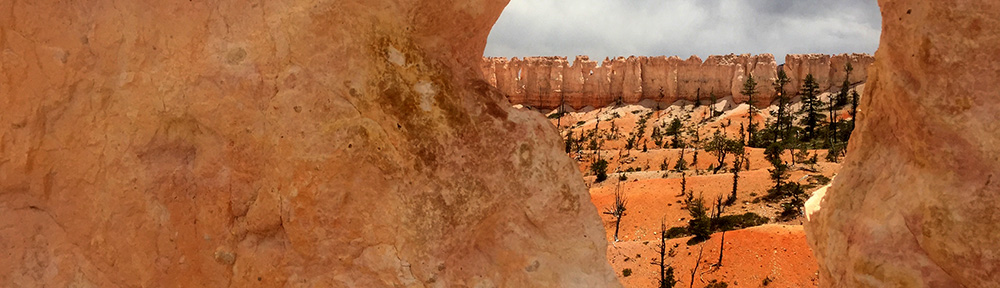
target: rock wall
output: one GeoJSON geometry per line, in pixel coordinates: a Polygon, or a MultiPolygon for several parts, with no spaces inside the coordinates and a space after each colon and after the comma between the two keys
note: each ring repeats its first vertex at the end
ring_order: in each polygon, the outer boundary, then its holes
{"type": "Polygon", "coordinates": [[[603,227],[575,164],[564,155],[556,129],[536,113],[515,110],[481,76],[478,66],[489,30],[508,1],[364,1],[360,0],[216,1],[0,1],[0,122],[0,287],[529,287],[613,287],[618,285],[607,261],[603,227]]]}
{"type": "MultiPolygon", "coordinates": [[[[696,56],[683,60],[675,56],[641,57],[630,56],[604,60],[600,65],[586,56],[577,56],[571,65],[565,57],[531,57],[519,58],[485,57],[481,66],[484,77],[507,96],[511,103],[550,109],[558,107],[560,102],[577,109],[588,106],[603,107],[615,102],[620,97],[625,103],[635,103],[646,99],[669,103],[679,100],[708,100],[713,93],[718,99],[733,97],[735,102],[746,102],[750,97],[741,94],[743,84],[749,75],[753,75],[758,84],[755,102],[760,106],[767,106],[776,98],[773,84],[779,67],[771,54],[753,55],[745,54],[739,55],[732,54],[721,56],[711,55],[704,61],[696,56]]],[[[852,84],[863,82],[867,75],[867,68],[874,60],[871,56],[863,54],[847,54],[835,55],[805,54],[801,55],[787,55],[783,68],[792,81],[785,87],[787,93],[797,94],[806,75],[812,73],[822,89],[835,89],[841,85],[846,75],[845,68],[847,63],[851,63],[854,69],[850,76],[852,84]]]]}
{"type": "Polygon", "coordinates": [[[996,287],[1000,281],[1000,228],[1000,181],[994,179],[1000,169],[1000,106],[997,92],[1000,88],[1000,37],[995,33],[1000,27],[1000,3],[993,1],[940,1],[880,0],[883,23],[880,46],[866,86],[868,97],[864,98],[842,171],[825,194],[816,194],[807,205],[808,221],[805,226],[811,246],[819,261],[822,287],[996,287]]]}

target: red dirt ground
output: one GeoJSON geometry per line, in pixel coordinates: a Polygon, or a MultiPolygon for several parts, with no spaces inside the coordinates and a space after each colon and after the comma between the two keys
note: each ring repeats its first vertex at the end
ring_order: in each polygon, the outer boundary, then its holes
{"type": "MultiPolygon", "coordinates": [[[[657,250],[661,221],[668,227],[686,227],[689,216],[681,194],[681,173],[687,177],[687,191],[703,198],[710,210],[716,197],[727,197],[732,191],[733,174],[724,170],[715,175],[706,169],[716,163],[715,156],[702,150],[698,152],[698,163],[693,165],[693,149],[685,149],[684,158],[691,167],[682,172],[672,171],[682,149],[656,148],[650,135],[654,126],[665,126],[674,118],[683,119],[687,129],[697,128],[703,145],[716,130],[721,130],[731,138],[737,137],[740,123],[747,127],[747,105],[730,107],[721,117],[700,121],[708,111],[706,106],[671,106],[658,112],[649,105],[628,105],[623,107],[568,113],[560,122],[563,135],[571,128],[577,136],[594,129],[600,117],[599,133],[610,133],[611,122],[619,130],[619,137],[605,141],[599,151],[574,151],[568,155],[576,159],[590,189],[592,202],[602,213],[614,203],[614,192],[621,188],[627,199],[627,211],[620,224],[619,241],[614,241],[615,223],[613,216],[601,213],[609,245],[607,255],[621,282],[627,287],[657,287],[658,265],[651,264],[659,257],[657,250]],[[639,118],[651,112],[644,134],[639,142],[647,145],[647,151],[643,153],[641,143],[631,150],[623,149],[629,134],[634,132],[639,118]],[[609,161],[608,179],[600,183],[594,183],[595,178],[589,168],[598,157],[609,161]],[[631,269],[631,276],[624,276],[622,269],[631,269]],[[670,171],[660,170],[665,160],[670,171]],[[623,173],[628,180],[618,180],[623,173]],[[637,172],[623,172],[628,168],[637,172]]],[[[690,237],[666,240],[669,248],[677,244],[675,256],[667,258],[667,262],[674,267],[678,287],[690,287],[692,269],[698,259],[698,252],[704,247],[701,263],[695,275],[694,287],[704,287],[714,280],[725,282],[731,287],[764,287],[764,279],[768,279],[768,287],[817,287],[817,266],[802,229],[802,215],[778,222],[776,218],[783,209],[781,204],[754,200],[764,195],[773,184],[769,176],[771,165],[764,157],[764,148],[747,148],[750,170],[740,172],[736,204],[725,208],[723,215],[740,214],[751,212],[770,219],[773,224],[726,232],[723,266],[716,267],[722,233],[716,233],[706,242],[689,246],[685,244],[690,237]]],[[[833,178],[840,168],[838,163],[825,162],[826,150],[809,150],[820,162],[812,165],[792,164],[789,180],[805,185],[822,178],[833,178]]],[[[755,117],[758,124],[771,115],[765,110],[755,117]]],[[[820,185],[813,183],[805,192],[809,195],[820,185]]],[[[792,155],[786,152],[782,158],[791,165],[792,155]]],[[[685,135],[685,141],[693,143],[693,135],[685,135]]],[[[726,158],[727,167],[731,165],[734,155],[726,158]]]]}
{"type": "MultiPolygon", "coordinates": [[[[667,241],[668,249],[677,245],[675,257],[666,257],[669,265],[674,268],[674,275],[678,282],[677,287],[688,287],[691,283],[691,272],[695,265],[700,250],[702,255],[698,269],[695,273],[693,287],[704,287],[714,280],[727,283],[731,287],[764,287],[764,278],[771,280],[767,287],[818,287],[818,266],[806,241],[804,232],[801,225],[766,225],[746,229],[726,232],[722,266],[715,266],[719,259],[721,233],[713,234],[709,240],[700,244],[689,246],[685,244],[688,238],[671,239],[667,241]]],[[[658,241],[629,241],[609,245],[607,254],[610,262],[624,287],[656,287],[659,277],[659,266],[655,264],[659,257],[658,241]],[[631,275],[627,277],[623,276],[623,272],[626,268],[631,270],[631,275]]]]}

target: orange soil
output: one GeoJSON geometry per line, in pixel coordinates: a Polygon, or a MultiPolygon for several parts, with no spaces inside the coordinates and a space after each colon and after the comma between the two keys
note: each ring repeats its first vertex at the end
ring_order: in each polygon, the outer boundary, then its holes
{"type": "MultiPolygon", "coordinates": [[[[688,287],[692,278],[691,274],[701,250],[702,256],[694,277],[694,287],[704,287],[714,280],[727,283],[731,287],[763,287],[764,278],[772,280],[767,287],[818,287],[818,267],[806,240],[802,226],[765,225],[746,229],[726,232],[722,266],[715,266],[719,259],[720,242],[723,233],[715,233],[708,241],[690,246],[685,244],[688,238],[670,239],[666,242],[668,249],[677,245],[675,257],[666,257],[669,265],[674,268],[674,275],[678,282],[677,287],[688,287]]],[[[659,280],[659,266],[655,264],[659,257],[658,241],[629,241],[609,245],[607,254],[610,262],[624,287],[656,287],[659,280]],[[622,275],[625,268],[631,269],[631,275],[627,277],[622,275]]]]}
{"type": "MultiPolygon", "coordinates": [[[[706,143],[718,128],[734,139],[738,133],[740,123],[747,125],[747,109],[745,105],[726,111],[721,117],[699,121],[709,110],[704,106],[698,108],[674,106],[658,111],[639,105],[624,106],[581,113],[570,113],[561,120],[562,131],[573,130],[576,137],[595,128],[600,117],[599,133],[609,133],[612,121],[619,132],[617,139],[605,140],[600,151],[574,151],[569,155],[576,159],[590,189],[592,203],[602,212],[612,205],[616,189],[622,189],[627,199],[627,211],[620,224],[619,242],[614,242],[615,222],[613,216],[602,213],[609,246],[608,258],[625,287],[656,287],[659,267],[650,263],[658,257],[656,246],[659,242],[661,221],[669,227],[685,227],[690,216],[683,203],[685,197],[681,195],[681,172],[660,170],[665,159],[671,171],[681,154],[681,149],[667,149],[655,147],[650,136],[653,128],[676,118],[684,119],[688,129],[697,122],[702,144],[706,143]],[[647,144],[648,152],[642,152],[642,144],[630,150],[623,149],[629,134],[634,132],[639,117],[651,112],[641,143],[647,144]],[[601,183],[594,183],[595,178],[589,170],[591,163],[598,157],[609,161],[608,179],[601,183]],[[627,267],[633,273],[626,278],[621,271],[627,267]],[[623,173],[628,180],[618,181],[623,173]],[[640,171],[625,173],[626,168],[640,171]]],[[[712,280],[725,281],[732,287],[762,287],[765,276],[772,281],[767,287],[815,287],[817,283],[817,267],[801,227],[803,216],[772,224],[727,232],[723,267],[712,267],[718,261],[721,233],[716,233],[704,244],[686,245],[688,238],[668,239],[668,246],[679,244],[676,255],[667,259],[675,269],[675,277],[680,280],[677,287],[688,287],[692,269],[698,257],[698,250],[705,245],[701,264],[696,273],[694,287],[705,287],[712,280]]],[[[783,210],[780,203],[754,202],[755,198],[765,195],[773,184],[769,176],[770,163],[764,159],[764,148],[747,148],[750,170],[740,172],[736,204],[725,208],[723,215],[751,212],[773,219],[783,210]]],[[[715,175],[706,170],[716,163],[716,156],[699,149],[697,165],[693,165],[693,150],[685,149],[684,157],[690,166],[685,172],[688,192],[703,198],[710,210],[716,197],[726,198],[731,192],[733,176],[726,169],[715,175]]],[[[815,150],[809,152],[822,162],[812,165],[792,165],[789,180],[807,184],[810,175],[820,175],[832,178],[840,168],[840,164],[823,162],[827,151],[815,150]]],[[[767,115],[766,110],[754,118],[757,123],[762,123],[767,115]]],[[[787,152],[781,158],[790,163],[793,156],[787,152]]],[[[733,154],[725,159],[727,167],[732,165],[733,154]]],[[[690,144],[693,136],[685,134],[683,138],[690,144]]],[[[808,196],[818,186],[807,190],[808,196]]],[[[669,143],[670,137],[664,137],[664,142],[669,143]]]]}

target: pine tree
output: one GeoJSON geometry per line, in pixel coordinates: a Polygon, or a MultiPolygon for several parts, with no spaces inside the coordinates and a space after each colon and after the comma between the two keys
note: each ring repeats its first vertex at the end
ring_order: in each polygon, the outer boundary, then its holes
{"type": "Polygon", "coordinates": [[[603,159],[599,159],[591,164],[591,171],[596,175],[595,183],[602,182],[607,179],[607,170],[608,162],[603,159]]]}
{"type": "Polygon", "coordinates": [[[856,119],[857,115],[858,104],[860,96],[857,92],[856,90],[852,90],[851,95],[851,112],[850,112],[852,119],[856,119]]]}
{"type": "Polygon", "coordinates": [[[696,94],[696,98],[694,102],[694,108],[700,107],[701,104],[700,91],[702,89],[698,88],[696,94]]]}
{"type": "Polygon", "coordinates": [[[783,70],[779,70],[775,81],[773,85],[776,91],[778,102],[778,108],[773,142],[777,142],[780,135],[781,139],[786,139],[788,135],[788,129],[785,128],[787,122],[790,129],[791,118],[788,112],[789,99],[786,95],[784,86],[791,81],[783,70]]]}
{"type": "Polygon", "coordinates": [[[737,197],[738,185],[739,173],[741,169],[743,163],[742,159],[742,155],[735,155],[733,162],[733,167],[730,171],[733,173],[733,177],[731,194],[727,200],[727,205],[735,204],[737,197]]]}
{"type": "Polygon", "coordinates": [[[805,117],[802,120],[805,134],[802,140],[804,142],[810,142],[815,136],[816,129],[823,116],[819,112],[821,104],[817,97],[819,93],[819,87],[811,73],[809,74],[805,78],[801,93],[802,97],[801,101],[803,106],[799,113],[805,113],[805,117]]]}
{"type": "Polygon", "coordinates": [[[700,135],[699,128],[700,124],[696,123],[694,128],[689,131],[689,135],[692,134],[695,136],[691,144],[693,151],[692,161],[690,165],[697,173],[698,167],[697,169],[698,159],[698,149],[701,144],[700,141],[700,135]]]}
{"type": "Polygon", "coordinates": [[[685,195],[687,191],[686,188],[686,182],[687,184],[686,177],[686,173],[682,173],[681,187],[681,191],[680,195],[683,196],[685,195]]]}
{"type": "Polygon", "coordinates": [[[684,158],[685,149],[686,148],[682,147],[681,153],[679,158],[674,167],[675,170],[679,172],[687,169],[687,163],[684,158]]]}
{"type": "Polygon", "coordinates": [[[666,258],[668,255],[666,241],[667,237],[666,236],[667,231],[665,222],[661,220],[661,229],[660,234],[661,240],[658,246],[660,259],[655,263],[659,265],[660,273],[659,283],[658,287],[663,288],[673,288],[677,282],[674,276],[674,269],[668,264],[666,264],[666,258]]]}
{"type": "Polygon", "coordinates": [[[845,66],[846,75],[844,80],[840,91],[837,96],[836,103],[837,107],[841,107],[847,104],[848,100],[850,83],[850,75],[853,70],[853,67],[849,61],[845,66]]]}
{"type": "Polygon", "coordinates": [[[571,129],[567,132],[567,137],[565,141],[565,152],[569,154],[572,150],[572,148],[574,143],[573,132],[571,129]]]}
{"type": "Polygon", "coordinates": [[[695,243],[709,239],[711,234],[711,220],[708,216],[706,206],[705,208],[703,197],[696,198],[688,206],[689,213],[691,218],[688,223],[688,227],[689,233],[695,236],[691,241],[695,243]]]}
{"type": "Polygon", "coordinates": [[[778,143],[774,143],[765,149],[765,157],[772,165],[774,169],[769,169],[771,181],[774,181],[774,186],[768,190],[768,195],[767,199],[772,201],[782,199],[785,194],[783,190],[785,187],[784,181],[788,179],[789,175],[788,171],[788,167],[782,160],[780,156],[784,150],[778,143]]]}
{"type": "Polygon", "coordinates": [[[749,139],[751,139],[747,141],[752,141],[756,127],[754,123],[755,105],[754,95],[757,93],[756,89],[757,83],[753,77],[751,73],[745,82],[741,91],[741,94],[748,97],[747,103],[749,106],[748,114],[749,122],[748,131],[749,139]]]}
{"type": "Polygon", "coordinates": [[[713,118],[717,116],[718,116],[718,112],[716,108],[717,99],[713,92],[710,92],[710,98],[711,104],[710,108],[711,112],[711,117],[713,118]]]}

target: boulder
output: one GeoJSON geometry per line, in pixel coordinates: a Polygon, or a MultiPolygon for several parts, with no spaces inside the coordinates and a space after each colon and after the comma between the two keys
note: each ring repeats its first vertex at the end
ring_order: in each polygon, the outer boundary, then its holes
{"type": "Polygon", "coordinates": [[[1000,39],[995,32],[1000,28],[1000,3],[993,1],[938,1],[880,0],[883,22],[880,46],[868,74],[866,97],[862,101],[856,129],[851,139],[842,171],[825,193],[810,200],[808,207],[809,220],[805,225],[808,238],[819,263],[821,287],[997,287],[1000,280],[1000,214],[995,211],[1000,205],[1000,181],[994,179],[1000,168],[1000,106],[997,100],[1000,89],[1000,39]]]}
{"type": "Polygon", "coordinates": [[[0,1],[0,40],[0,236],[0,287],[456,287],[613,287],[618,285],[606,260],[604,230],[579,172],[564,152],[556,129],[537,113],[512,109],[503,93],[520,89],[508,76],[517,69],[495,63],[479,66],[488,33],[507,1],[273,1],[40,1],[0,1]],[[487,83],[481,73],[498,68],[487,83]]]}

